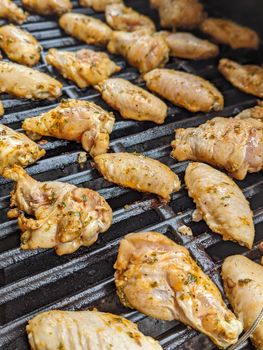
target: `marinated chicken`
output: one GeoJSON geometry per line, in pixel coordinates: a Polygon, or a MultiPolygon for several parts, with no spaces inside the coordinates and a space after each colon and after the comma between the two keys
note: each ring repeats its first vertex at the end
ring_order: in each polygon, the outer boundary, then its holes
{"type": "Polygon", "coordinates": [[[183,72],[170,69],[155,69],[144,75],[144,79],[148,88],[152,91],[160,95],[173,103],[186,109],[192,112],[196,112],[200,111],[204,112],[208,112],[212,110],[218,111],[223,109],[224,105],[224,100],[222,94],[208,81],[198,76],[183,72]]]}
{"type": "Polygon", "coordinates": [[[14,3],[13,1],[9,0],[0,0],[0,18],[2,18],[16,23],[21,24],[27,19],[28,14],[25,12],[14,3]]]}
{"type": "Polygon", "coordinates": [[[194,200],[197,209],[195,215],[203,218],[211,230],[222,235],[224,240],[229,240],[238,242],[239,244],[251,249],[253,244],[255,232],[253,221],[253,214],[245,197],[240,189],[233,180],[223,173],[206,164],[200,163],[190,163],[186,170],[185,177],[185,181],[188,191],[189,196],[194,200]]]}
{"type": "Polygon", "coordinates": [[[263,121],[263,101],[257,101],[257,105],[251,108],[246,109],[239,113],[236,117],[237,118],[242,119],[253,118],[258,119],[263,121]]]}
{"type": "Polygon", "coordinates": [[[62,74],[64,78],[69,79],[73,81],[81,88],[85,88],[91,85],[95,85],[106,79],[116,72],[120,71],[121,68],[111,61],[109,57],[106,53],[102,52],[96,52],[92,50],[87,49],[83,49],[75,52],[64,51],[60,51],[56,49],[50,49],[47,54],[46,59],[47,63],[55,67],[62,74]]]}
{"type": "Polygon", "coordinates": [[[120,113],[123,118],[141,121],[151,121],[159,124],[163,123],[167,115],[167,105],[161,100],[147,91],[135,85],[124,79],[118,78],[111,78],[100,83],[96,88],[100,91],[105,102],[120,113]]]}
{"type": "Polygon", "coordinates": [[[97,156],[94,160],[97,167],[105,179],[121,186],[128,187],[141,192],[147,192],[156,194],[161,197],[166,201],[170,201],[170,195],[180,189],[180,181],[177,175],[173,172],[165,165],[158,161],[139,154],[129,153],[112,153],[110,154],[104,154],[97,156]]]}
{"type": "Polygon", "coordinates": [[[259,66],[255,65],[242,65],[234,61],[227,59],[220,59],[218,68],[220,72],[225,78],[227,80],[234,86],[240,90],[246,93],[254,95],[258,97],[263,98],[263,68],[259,66]]]}
{"type": "Polygon", "coordinates": [[[2,174],[5,168],[11,167],[15,164],[25,167],[34,163],[40,158],[45,155],[45,150],[41,148],[34,142],[22,133],[17,132],[2,124],[0,124],[0,174],[2,174]]]}
{"type": "Polygon", "coordinates": [[[106,10],[107,6],[114,4],[122,4],[123,1],[121,0],[79,0],[80,5],[84,7],[92,7],[95,11],[102,12],[106,10]]]}
{"type": "Polygon", "coordinates": [[[8,218],[13,218],[18,217],[18,225],[22,232],[21,241],[21,249],[54,248],[58,255],[73,253],[81,246],[89,246],[97,240],[99,233],[104,232],[110,227],[112,219],[112,211],[105,199],[96,192],[87,188],[79,188],[70,184],[59,182],[39,182],[30,177],[20,166],[14,166],[13,168],[4,170],[3,176],[16,182],[15,188],[11,195],[11,209],[8,214],[8,218]],[[29,219],[25,214],[32,216],[29,219]]]}
{"type": "Polygon", "coordinates": [[[106,153],[109,147],[109,135],[112,131],[114,125],[115,119],[112,113],[106,111],[94,103],[86,101],[70,99],[71,100],[62,100],[57,107],[36,117],[25,119],[21,127],[31,135],[36,136],[34,135],[52,136],[57,138],[81,142],[84,149],[93,157],[97,155],[106,153]]]}
{"type": "MultiPolygon", "coordinates": [[[[263,266],[254,262],[247,258],[241,255],[235,255],[226,258],[222,267],[222,276],[224,284],[224,288],[227,296],[238,318],[242,323],[246,332],[253,323],[263,308],[263,266]]],[[[257,327],[251,337],[251,339],[255,346],[259,350],[263,350],[263,319],[257,327]]]]}
{"type": "Polygon", "coordinates": [[[187,249],[175,243],[162,234],[155,232],[142,232],[128,234],[121,240],[117,260],[114,266],[116,270],[115,279],[118,294],[122,303],[127,307],[134,308],[147,315],[164,320],[178,320],[206,334],[219,347],[225,348],[236,342],[242,330],[242,326],[225,304],[218,289],[209,277],[205,274],[191,257],[187,249]]]}
{"type": "Polygon", "coordinates": [[[161,350],[162,348],[157,341],[150,337],[145,335],[139,331],[137,325],[130,321],[118,315],[100,312],[95,310],[91,311],[65,311],[54,310],[41,313],[30,320],[26,328],[30,345],[32,350],[56,350],[54,349],[72,350],[161,350]]]}
{"type": "Polygon", "coordinates": [[[0,101],[0,117],[4,115],[4,108],[2,103],[0,101]]]}
{"type": "Polygon", "coordinates": [[[111,53],[115,54],[119,54],[126,58],[129,64],[137,68],[141,73],[145,73],[155,68],[164,66],[168,60],[169,56],[169,50],[166,44],[164,39],[160,36],[156,36],[152,35],[144,30],[133,32],[132,33],[119,31],[113,32],[112,37],[108,45],[108,49],[111,53]]]}
{"type": "Polygon", "coordinates": [[[59,24],[64,31],[68,34],[88,44],[102,45],[106,45],[109,41],[112,35],[112,31],[108,25],[100,20],[92,17],[77,13],[67,13],[60,17],[59,24]]]}
{"type": "Polygon", "coordinates": [[[72,4],[70,0],[22,0],[22,3],[29,11],[37,13],[40,15],[46,16],[57,15],[61,15],[72,10],[72,4]]]}
{"type": "Polygon", "coordinates": [[[218,18],[207,18],[202,22],[200,26],[200,30],[204,33],[208,35],[215,41],[218,43],[223,44],[229,45],[231,48],[235,49],[244,48],[248,48],[257,49],[259,44],[259,37],[255,31],[247,27],[238,24],[230,20],[218,18]]]}
{"type": "Polygon", "coordinates": [[[250,118],[246,119],[230,118],[217,117],[195,128],[180,129],[176,129],[176,135],[175,140],[171,143],[173,150],[171,154],[177,161],[192,160],[202,161],[216,166],[224,168],[235,178],[241,180],[246,177],[247,172],[257,172],[263,169],[263,141],[262,137],[263,127],[262,123],[258,120],[250,118]]]}
{"type": "Polygon", "coordinates": [[[36,39],[28,32],[19,28],[19,27],[12,25],[6,25],[1,27],[0,28],[0,48],[8,55],[9,59],[28,66],[32,66],[38,63],[40,59],[40,54],[42,49],[40,45],[36,39]]]}

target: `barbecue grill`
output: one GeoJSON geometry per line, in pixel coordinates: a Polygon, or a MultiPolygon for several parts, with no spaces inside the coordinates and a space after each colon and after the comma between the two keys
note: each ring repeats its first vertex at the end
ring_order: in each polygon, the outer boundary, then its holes
{"type": "MultiPolygon", "coordinates": [[[[165,350],[182,349],[215,349],[214,345],[206,337],[176,321],[168,322],[153,319],[133,310],[125,309],[120,303],[115,291],[113,265],[115,261],[120,239],[129,232],[151,230],[161,232],[189,249],[193,257],[223,292],[220,274],[222,259],[233,254],[243,254],[254,260],[258,261],[260,257],[258,246],[263,237],[263,173],[249,174],[244,181],[238,181],[254,212],[254,220],[256,228],[255,244],[250,251],[234,243],[222,241],[221,237],[211,232],[204,222],[194,223],[191,218],[195,206],[188,196],[184,185],[178,193],[173,194],[171,203],[164,205],[153,196],[143,194],[119,187],[104,180],[92,166],[91,157],[84,163],[78,163],[79,153],[83,151],[80,145],[73,142],[48,138],[43,138],[49,142],[42,145],[47,152],[46,156],[26,170],[35,178],[42,181],[57,180],[97,190],[104,196],[113,209],[113,225],[106,233],[100,234],[97,242],[90,247],[78,249],[74,254],[58,257],[53,250],[33,250],[23,251],[19,249],[20,235],[16,220],[7,220],[6,214],[9,204],[9,193],[14,185],[0,176],[0,349],[11,350],[20,350],[29,349],[25,332],[25,326],[28,320],[41,311],[52,309],[81,310],[95,307],[102,311],[107,311],[123,315],[138,324],[141,331],[158,339],[165,350]],[[182,224],[191,227],[194,236],[184,236],[177,231],[182,224]]],[[[161,161],[167,165],[183,179],[184,172],[188,162],[177,162],[170,157],[170,143],[174,137],[174,128],[198,126],[219,113],[192,113],[169,104],[169,114],[164,125],[158,126],[153,123],[122,120],[118,113],[114,112],[117,120],[111,138],[110,146],[112,151],[140,152],[161,161]]],[[[57,78],[63,82],[63,98],[77,98],[93,101],[106,109],[110,110],[100,97],[99,93],[92,89],[81,90],[61,77],[55,70],[46,64],[45,57],[47,50],[54,47],[62,49],[75,50],[86,47],[93,47],[82,43],[66,35],[59,27],[56,18],[47,18],[31,15],[23,27],[33,34],[40,42],[44,49],[40,63],[36,68],[57,78]]],[[[225,96],[225,108],[219,115],[229,116],[255,104],[256,98],[240,92],[223,79],[217,71],[218,58],[197,62],[171,58],[166,67],[178,69],[204,77],[214,83],[225,96]]],[[[207,8],[210,15],[229,17],[251,26],[263,37],[262,4],[257,0],[249,1],[209,1],[207,8]]],[[[6,113],[0,122],[16,130],[21,130],[21,123],[26,117],[35,116],[56,106],[58,102],[22,100],[3,94],[0,99],[4,104],[6,113]]],[[[232,58],[242,63],[250,63],[261,64],[263,50],[262,46],[258,51],[236,50],[221,46],[220,56],[232,58]]],[[[132,68],[120,56],[110,56],[123,68],[117,75],[144,87],[144,84],[136,69],[132,68]]],[[[147,1],[126,1],[126,3],[157,20],[157,13],[151,10],[147,1]]],[[[103,14],[95,13],[90,9],[80,8],[75,0],[73,0],[74,11],[92,15],[98,18],[103,18],[103,14]]],[[[254,349],[247,341],[241,349],[254,349]]]]}

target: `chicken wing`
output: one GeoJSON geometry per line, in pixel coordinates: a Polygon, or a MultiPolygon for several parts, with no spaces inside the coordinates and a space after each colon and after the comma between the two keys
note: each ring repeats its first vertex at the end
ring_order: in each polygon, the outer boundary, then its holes
{"type": "Polygon", "coordinates": [[[77,13],[68,13],[61,16],[59,20],[59,24],[66,33],[88,44],[102,45],[106,45],[109,41],[112,35],[112,31],[108,25],[100,20],[92,17],[77,13]]]}
{"type": "Polygon", "coordinates": [[[40,15],[46,16],[57,15],[61,15],[72,10],[72,4],[70,0],[22,0],[22,3],[29,11],[37,13],[40,15]]]}
{"type": "MultiPolygon", "coordinates": [[[[224,284],[224,288],[227,296],[239,320],[243,323],[245,332],[247,331],[255,320],[263,307],[263,266],[260,265],[241,255],[234,255],[226,258],[222,267],[222,276],[224,284]]],[[[258,350],[263,350],[263,322],[262,320],[250,338],[258,350]]]]}
{"type": "Polygon", "coordinates": [[[20,166],[14,166],[13,168],[4,170],[3,176],[12,180],[16,181],[15,189],[11,194],[11,206],[16,207],[10,210],[8,216],[13,218],[18,216],[18,224],[22,232],[21,241],[21,249],[54,248],[58,255],[73,253],[82,245],[89,246],[97,240],[99,233],[104,232],[110,227],[112,219],[112,211],[105,199],[96,192],[86,188],[79,188],[73,185],[60,182],[39,182],[30,177],[20,166]],[[35,217],[35,219],[26,217],[23,213],[35,217]]]}
{"type": "Polygon", "coordinates": [[[152,121],[158,124],[162,124],[167,116],[167,105],[161,100],[147,91],[135,85],[124,79],[118,78],[111,78],[100,83],[96,88],[100,91],[105,102],[115,109],[118,110],[122,117],[126,119],[130,119],[142,121],[152,121]]]}
{"type": "Polygon", "coordinates": [[[121,70],[121,68],[111,61],[109,57],[106,53],[102,52],[96,52],[92,50],[87,49],[83,49],[75,52],[64,51],[60,51],[55,49],[50,49],[47,54],[46,59],[47,63],[55,67],[64,77],[73,81],[81,88],[85,88],[91,85],[95,85],[102,81],[106,79],[113,74],[121,70]]]}
{"type": "Polygon", "coordinates": [[[4,108],[2,103],[0,101],[0,117],[4,115],[4,108]]]}
{"type": "Polygon", "coordinates": [[[120,244],[117,260],[114,265],[115,271],[115,280],[117,291],[121,301],[125,306],[136,309],[152,317],[165,320],[178,320],[206,334],[217,345],[224,348],[236,342],[243,326],[227,308],[218,289],[212,281],[200,268],[191,257],[187,249],[175,243],[162,234],[155,232],[141,232],[126,235],[120,244]]]}
{"type": "Polygon", "coordinates": [[[251,108],[246,109],[241,112],[237,115],[236,114],[236,118],[243,119],[253,118],[258,119],[262,121],[263,121],[263,101],[257,101],[257,105],[251,108]]]}
{"type": "Polygon", "coordinates": [[[57,349],[70,350],[163,350],[157,341],[150,337],[145,335],[139,331],[137,325],[130,321],[118,315],[100,312],[95,310],[91,311],[65,311],[54,310],[41,313],[30,320],[26,328],[30,345],[32,350],[53,350],[57,349]]]}
{"type": "Polygon", "coordinates": [[[13,1],[9,0],[0,0],[0,18],[3,18],[15,23],[22,24],[27,18],[28,14],[25,12],[14,3],[13,1]]]}
{"type": "Polygon", "coordinates": [[[97,156],[94,160],[97,167],[105,179],[121,186],[128,187],[141,192],[148,192],[156,194],[163,198],[164,200],[169,201],[171,193],[178,191],[180,188],[180,181],[177,175],[173,172],[165,165],[158,161],[139,154],[129,153],[113,153],[109,154],[104,154],[97,156]]]}
{"type": "Polygon", "coordinates": [[[200,111],[204,112],[208,112],[212,110],[218,111],[223,109],[224,101],[222,94],[208,81],[198,76],[183,72],[170,69],[155,69],[144,75],[144,79],[148,88],[152,91],[157,93],[176,105],[183,107],[192,112],[196,112],[200,111]]]}
{"type": "Polygon", "coordinates": [[[106,111],[92,102],[71,99],[69,100],[62,100],[57,107],[36,117],[25,119],[22,125],[22,128],[31,134],[37,134],[45,136],[51,136],[68,140],[73,140],[82,143],[83,148],[93,157],[100,154],[106,153],[109,147],[109,135],[112,131],[114,125],[115,119],[112,113],[106,111]]]}
{"type": "Polygon", "coordinates": [[[261,122],[255,119],[245,119],[217,117],[195,128],[177,129],[175,139],[172,143],[173,150],[171,156],[180,161],[191,160],[203,161],[216,166],[225,168],[234,178],[241,180],[246,177],[247,172],[257,172],[263,169],[263,140],[262,138],[263,126],[261,122]]]}
{"type": "Polygon", "coordinates": [[[91,7],[96,11],[100,12],[105,11],[108,5],[115,4],[122,4],[123,1],[121,0],[79,0],[80,5],[84,7],[91,7]]]}
{"type": "Polygon", "coordinates": [[[19,27],[12,25],[7,25],[0,27],[0,48],[8,55],[9,59],[28,66],[32,66],[38,63],[40,59],[40,55],[42,48],[36,39],[28,32],[19,28],[19,27]]]}
{"type": "Polygon", "coordinates": [[[241,65],[234,61],[227,59],[220,59],[218,68],[220,72],[230,83],[243,92],[251,94],[261,98],[263,98],[263,70],[260,66],[254,65],[241,65]]]}

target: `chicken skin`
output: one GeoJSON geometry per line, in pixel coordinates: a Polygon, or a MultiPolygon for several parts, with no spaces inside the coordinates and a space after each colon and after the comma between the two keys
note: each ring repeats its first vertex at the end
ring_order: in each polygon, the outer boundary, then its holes
{"type": "Polygon", "coordinates": [[[239,335],[242,330],[242,326],[225,304],[218,289],[212,281],[200,268],[191,257],[187,249],[175,243],[162,234],[155,232],[142,232],[127,234],[121,241],[115,266],[115,282],[121,302],[127,307],[134,308],[147,315],[164,320],[177,320],[206,334],[219,347],[225,348],[237,341],[239,335]]]}
{"type": "Polygon", "coordinates": [[[70,0],[22,0],[22,3],[29,11],[34,12],[40,15],[47,16],[55,15],[59,15],[59,16],[67,12],[71,11],[72,7],[72,4],[70,0]]]}
{"type": "Polygon", "coordinates": [[[257,101],[257,105],[251,108],[246,109],[239,113],[236,117],[236,118],[243,119],[254,118],[263,121],[263,101],[257,101]]]}
{"type": "Polygon", "coordinates": [[[30,345],[32,350],[53,350],[57,349],[70,350],[163,350],[157,341],[150,337],[145,335],[139,331],[137,325],[130,321],[118,315],[100,312],[95,310],[91,311],[67,311],[54,310],[45,312],[39,314],[30,320],[26,328],[30,345]]]}
{"type": "Polygon", "coordinates": [[[144,75],[144,79],[148,88],[152,91],[160,95],[173,103],[186,109],[192,112],[196,112],[200,111],[204,112],[208,112],[212,110],[218,111],[223,109],[224,105],[224,100],[222,94],[208,81],[198,76],[183,72],[170,69],[155,69],[144,75]]]}
{"type": "Polygon", "coordinates": [[[96,52],[92,50],[87,49],[83,49],[75,52],[64,51],[60,51],[56,49],[50,49],[47,54],[46,59],[47,63],[53,66],[62,74],[64,78],[69,79],[73,81],[77,84],[79,88],[85,88],[91,85],[95,85],[106,79],[116,72],[120,71],[121,68],[111,61],[109,57],[106,53],[102,52],[96,52]]]}
{"type": "Polygon", "coordinates": [[[147,192],[155,194],[161,197],[166,201],[170,201],[170,195],[180,189],[180,181],[177,175],[173,172],[165,165],[158,161],[139,154],[129,153],[113,153],[109,154],[103,154],[98,156],[94,159],[96,166],[106,180],[110,181],[124,187],[128,187],[141,192],[147,192]]]}
{"type": "Polygon", "coordinates": [[[259,66],[255,65],[242,65],[234,61],[227,59],[220,59],[218,68],[220,72],[224,77],[227,80],[234,86],[240,90],[246,93],[254,95],[258,97],[263,98],[263,68],[259,66]]]}
{"type": "Polygon", "coordinates": [[[97,240],[99,233],[104,232],[110,227],[112,219],[112,211],[105,199],[96,192],[86,188],[79,188],[70,184],[59,182],[39,182],[30,177],[20,166],[14,166],[13,168],[4,170],[3,176],[16,182],[15,190],[11,194],[11,209],[8,214],[9,218],[18,217],[18,225],[22,232],[21,241],[21,249],[54,248],[58,255],[73,253],[81,246],[89,246],[97,240]],[[29,219],[25,214],[35,217],[29,219]]]}
{"type": "Polygon", "coordinates": [[[79,40],[83,41],[88,44],[102,45],[106,45],[109,41],[112,35],[112,31],[108,25],[100,20],[92,17],[77,13],[68,13],[61,16],[59,20],[59,24],[62,29],[68,34],[74,37],[79,40]]]}
{"type": "Polygon", "coordinates": [[[27,19],[28,14],[25,12],[14,3],[13,1],[9,0],[0,0],[0,18],[2,18],[16,23],[21,24],[27,19]]]}
{"type": "Polygon", "coordinates": [[[94,11],[102,12],[106,10],[107,6],[109,6],[113,4],[122,4],[123,1],[121,0],[79,0],[80,5],[84,7],[92,7],[94,11]]]}
{"type": "Polygon", "coordinates": [[[4,108],[2,103],[0,101],[0,117],[4,115],[4,108]]]}
{"type": "MultiPolygon", "coordinates": [[[[224,289],[234,311],[243,325],[246,332],[253,323],[263,308],[263,266],[256,263],[241,255],[234,255],[226,258],[222,266],[222,276],[224,284],[224,289]]],[[[263,350],[263,321],[261,321],[251,337],[251,339],[255,346],[259,350],[263,350]]]]}
{"type": "Polygon", "coordinates": [[[52,136],[57,138],[80,142],[81,142],[84,149],[93,157],[97,155],[106,153],[109,147],[109,135],[112,131],[114,125],[115,119],[112,113],[107,112],[97,105],[91,102],[71,99],[69,100],[62,100],[57,107],[36,117],[25,119],[22,125],[22,128],[31,134],[36,134],[46,136],[52,136]]]}
{"type": "Polygon", "coordinates": [[[0,27],[0,48],[6,53],[10,60],[29,66],[32,66],[38,63],[40,59],[40,55],[42,48],[36,39],[28,32],[19,28],[19,27],[12,25],[7,25],[0,27]]]}
{"type": "Polygon", "coordinates": [[[105,102],[120,113],[123,118],[141,121],[151,121],[159,124],[163,123],[167,115],[167,105],[161,100],[147,91],[135,85],[124,79],[118,78],[111,78],[104,81],[96,87],[100,91],[105,102]]]}
{"type": "Polygon", "coordinates": [[[257,49],[259,44],[259,37],[255,31],[247,27],[238,24],[230,20],[218,18],[207,18],[202,22],[200,26],[200,30],[204,33],[208,35],[216,42],[222,44],[229,45],[232,49],[247,48],[257,49]]]}

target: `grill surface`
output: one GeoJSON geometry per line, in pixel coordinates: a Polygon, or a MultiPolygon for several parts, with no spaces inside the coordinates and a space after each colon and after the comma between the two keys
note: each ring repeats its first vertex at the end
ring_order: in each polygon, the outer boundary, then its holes
{"type": "MultiPolygon", "coordinates": [[[[164,233],[177,242],[186,246],[204,271],[209,274],[221,290],[220,269],[222,259],[232,254],[241,253],[255,260],[259,259],[258,245],[263,238],[263,178],[262,173],[248,175],[244,181],[238,182],[251,204],[254,214],[256,233],[254,249],[249,251],[231,242],[223,242],[219,235],[213,234],[203,222],[197,224],[191,221],[191,216],[194,206],[184,187],[178,193],[174,194],[169,205],[162,205],[152,196],[142,194],[115,186],[105,181],[91,165],[90,160],[81,167],[77,161],[81,146],[67,141],[46,138],[49,142],[43,146],[47,152],[46,156],[26,170],[38,180],[52,180],[57,179],[83,187],[89,187],[99,191],[108,201],[114,212],[113,224],[109,231],[100,235],[98,241],[92,247],[79,249],[76,253],[60,257],[56,256],[53,250],[43,250],[23,251],[19,249],[19,231],[15,220],[7,221],[6,214],[9,203],[9,193],[13,185],[0,177],[0,349],[28,349],[25,333],[25,323],[38,312],[53,308],[75,310],[96,307],[100,310],[120,313],[139,324],[140,329],[146,334],[154,336],[166,350],[179,349],[214,349],[213,345],[207,338],[177,322],[165,322],[152,319],[135,311],[126,309],[121,306],[115,292],[112,266],[116,258],[119,241],[126,233],[137,231],[154,230],[164,233]],[[177,230],[183,224],[191,226],[195,237],[182,236],[177,230]]],[[[116,112],[117,121],[111,139],[111,150],[115,152],[122,151],[139,152],[164,162],[182,178],[188,162],[178,163],[170,157],[170,143],[174,136],[174,128],[196,126],[213,117],[217,113],[201,114],[193,114],[169,104],[169,115],[164,125],[160,126],[147,122],[123,121],[116,112]]],[[[78,98],[94,101],[106,109],[109,109],[94,89],[81,90],[59,76],[56,71],[46,65],[45,56],[48,49],[53,47],[74,50],[89,47],[62,33],[54,19],[31,16],[22,27],[30,31],[40,42],[44,49],[41,61],[37,68],[56,77],[63,82],[63,97],[78,98]]],[[[171,59],[166,67],[179,69],[205,77],[214,83],[225,96],[225,108],[221,115],[231,115],[255,104],[256,98],[237,91],[221,77],[217,71],[217,59],[198,62],[171,59]]],[[[20,130],[22,120],[29,116],[34,116],[57,105],[56,103],[19,100],[7,95],[1,95],[0,99],[4,104],[7,113],[0,121],[16,130],[20,130]]],[[[243,50],[232,51],[224,46],[221,50],[221,57],[230,57],[244,63],[248,62],[259,63],[263,48],[254,53],[243,50]]],[[[112,58],[124,68],[118,75],[143,86],[144,85],[135,69],[128,66],[121,57],[116,56],[112,58]]],[[[132,6],[156,19],[156,15],[141,1],[126,1],[132,6]]],[[[89,9],[80,8],[74,0],[74,10],[87,14],[94,13],[89,9]]],[[[243,349],[252,348],[247,341],[243,349]]],[[[97,18],[102,18],[103,14],[95,14],[97,18]]]]}

